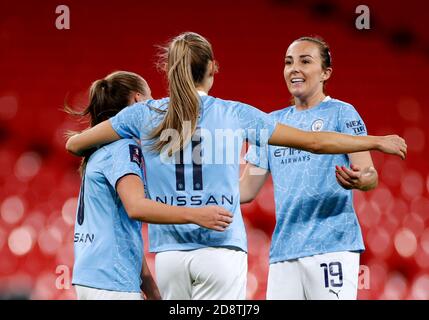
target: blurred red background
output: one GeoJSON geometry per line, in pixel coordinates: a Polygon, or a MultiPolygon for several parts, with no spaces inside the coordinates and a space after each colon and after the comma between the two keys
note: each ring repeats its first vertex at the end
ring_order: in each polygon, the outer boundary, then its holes
{"type": "MultiPolygon", "coordinates": [[[[102,1],[64,1],[50,1],[36,2],[30,1],[0,3],[0,293],[7,297],[29,297],[33,299],[74,299],[74,288],[67,289],[67,276],[73,264],[73,229],[80,179],[76,171],[79,161],[65,152],[64,130],[83,128],[60,111],[66,99],[73,106],[82,108],[87,100],[87,90],[91,82],[115,70],[129,70],[143,75],[149,83],[155,98],[166,96],[165,78],[155,69],[157,46],[182,31],[194,31],[206,36],[212,43],[220,68],[211,95],[251,103],[267,112],[287,106],[290,99],[283,77],[284,53],[290,42],[303,35],[320,35],[330,44],[333,56],[334,72],[328,87],[329,95],[353,104],[366,122],[369,134],[378,135],[396,133],[406,137],[409,150],[407,161],[377,153],[372,154],[380,176],[379,188],[369,193],[355,192],[355,205],[362,227],[367,248],[360,262],[369,269],[370,281],[359,292],[359,299],[429,299],[429,167],[427,91],[429,68],[429,33],[427,27],[428,6],[425,1],[408,0],[406,4],[387,1],[365,1],[371,13],[371,30],[356,30],[355,25],[357,1],[241,1],[170,1],[147,2],[126,0],[112,4],[102,1]],[[62,4],[69,5],[71,22],[69,31],[55,28],[56,7],[62,4]]],[[[269,243],[275,221],[272,185],[269,181],[255,201],[243,207],[249,242],[248,299],[265,299],[269,243]]],[[[153,272],[153,255],[148,254],[149,263],[153,272]]]]}

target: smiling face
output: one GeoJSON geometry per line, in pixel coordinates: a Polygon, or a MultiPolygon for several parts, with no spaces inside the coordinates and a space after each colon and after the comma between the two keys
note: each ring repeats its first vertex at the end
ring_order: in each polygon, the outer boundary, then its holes
{"type": "Polygon", "coordinates": [[[322,60],[319,47],[317,44],[309,41],[294,41],[289,47],[286,53],[285,61],[284,76],[289,92],[296,98],[302,100],[306,100],[307,98],[319,95],[323,95],[323,84],[330,76],[332,70],[329,68],[324,69],[322,66],[322,60]]]}

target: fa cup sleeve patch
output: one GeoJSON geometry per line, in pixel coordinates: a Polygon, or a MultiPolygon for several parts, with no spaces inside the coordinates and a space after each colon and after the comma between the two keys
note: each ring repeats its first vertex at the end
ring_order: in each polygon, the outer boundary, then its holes
{"type": "Polygon", "coordinates": [[[141,150],[138,146],[134,145],[129,145],[130,157],[130,161],[136,163],[140,168],[141,166],[142,158],[142,154],[141,150]]]}

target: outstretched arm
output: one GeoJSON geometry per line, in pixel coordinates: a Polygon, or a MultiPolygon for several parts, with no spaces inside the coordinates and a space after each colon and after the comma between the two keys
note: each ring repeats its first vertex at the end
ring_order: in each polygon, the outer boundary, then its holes
{"type": "Polygon", "coordinates": [[[240,203],[247,203],[252,201],[257,195],[264,184],[269,175],[269,171],[265,169],[256,166],[248,162],[240,179],[240,203]]]}
{"type": "Polygon", "coordinates": [[[84,151],[95,147],[104,144],[109,143],[121,139],[121,138],[115,131],[112,127],[110,122],[111,121],[107,120],[79,134],[74,135],[67,140],[66,145],[66,150],[75,155],[79,156],[83,155],[84,151]]]}
{"type": "Polygon", "coordinates": [[[116,189],[126,211],[130,218],[150,223],[163,224],[181,224],[194,223],[206,228],[212,229],[218,231],[224,231],[232,221],[232,214],[228,211],[221,207],[215,206],[211,206],[192,208],[181,206],[173,206],[161,203],[145,198],[144,187],[140,177],[132,173],[121,178],[116,185],[116,189]]]}
{"type": "Polygon", "coordinates": [[[397,155],[404,159],[407,152],[407,146],[404,139],[396,135],[380,136],[355,136],[337,133],[338,132],[310,132],[301,130],[278,123],[269,141],[269,144],[296,148],[319,154],[345,154],[371,150],[378,150],[385,153],[397,155]]]}

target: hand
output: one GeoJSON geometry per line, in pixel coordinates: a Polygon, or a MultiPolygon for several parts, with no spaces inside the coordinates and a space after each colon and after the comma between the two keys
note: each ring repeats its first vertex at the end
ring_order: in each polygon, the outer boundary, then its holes
{"type": "Polygon", "coordinates": [[[385,153],[397,155],[401,157],[404,160],[406,156],[407,152],[407,147],[406,143],[404,139],[396,135],[389,135],[387,136],[382,136],[380,140],[379,151],[381,151],[385,153]]]}
{"type": "Polygon", "coordinates": [[[156,287],[156,290],[150,291],[150,293],[146,294],[145,295],[143,291],[142,293],[142,297],[143,296],[145,300],[162,300],[162,298],[160,294],[158,289],[156,287]]]}
{"type": "Polygon", "coordinates": [[[360,167],[351,165],[351,170],[345,167],[346,166],[338,167],[340,166],[335,166],[336,170],[336,177],[337,181],[344,189],[348,190],[356,188],[358,188],[361,175],[360,167]]]}
{"type": "Polygon", "coordinates": [[[162,300],[162,298],[158,287],[154,279],[153,278],[146,260],[145,256],[143,254],[142,267],[141,274],[140,276],[142,281],[140,287],[142,292],[141,293],[143,299],[148,300],[162,300]]]}
{"type": "Polygon", "coordinates": [[[217,206],[207,206],[205,207],[195,208],[191,208],[192,212],[192,216],[191,221],[194,223],[206,228],[218,231],[225,231],[225,230],[233,220],[232,221],[233,214],[221,207],[217,206]]]}
{"type": "Polygon", "coordinates": [[[369,167],[362,170],[360,166],[351,164],[351,170],[342,165],[342,167],[336,166],[336,175],[337,181],[344,189],[348,190],[353,189],[358,189],[364,191],[372,189],[376,186],[377,182],[377,173],[374,167],[369,167]]]}

